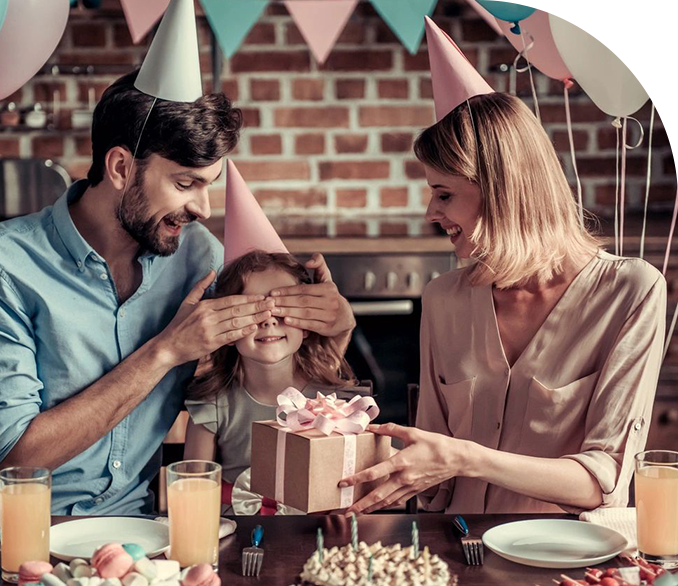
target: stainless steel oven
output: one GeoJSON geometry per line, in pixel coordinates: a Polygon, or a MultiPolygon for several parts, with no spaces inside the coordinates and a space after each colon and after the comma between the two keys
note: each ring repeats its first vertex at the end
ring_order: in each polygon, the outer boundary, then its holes
{"type": "Polygon", "coordinates": [[[405,425],[407,418],[407,384],[419,382],[419,330],[421,314],[421,298],[425,285],[436,276],[455,268],[455,256],[449,253],[413,254],[351,254],[325,255],[334,280],[340,291],[350,302],[356,318],[357,325],[346,355],[358,378],[372,380],[381,412],[377,422],[391,421],[405,425]]]}

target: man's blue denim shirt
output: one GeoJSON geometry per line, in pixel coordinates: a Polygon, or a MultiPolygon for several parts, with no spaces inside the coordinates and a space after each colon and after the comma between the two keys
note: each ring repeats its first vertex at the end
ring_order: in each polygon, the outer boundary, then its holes
{"type": "MultiPolygon", "coordinates": [[[[81,196],[87,187],[86,180],[75,183],[56,203],[40,212],[0,223],[0,464],[38,413],[49,409],[91,385],[163,329],[171,321],[184,298],[199,279],[222,265],[223,245],[203,226],[194,222],[183,229],[177,253],[167,257],[144,254],[137,259],[143,270],[143,280],[137,291],[121,306],[108,265],[77,232],[67,205],[81,196]]],[[[193,363],[172,369],[135,410],[95,444],[53,472],[52,514],[66,515],[129,514],[151,512],[153,500],[147,489],[160,464],[159,447],[183,404],[185,386],[195,367],[193,363]]],[[[62,429],[65,437],[71,430],[62,429]]]]}

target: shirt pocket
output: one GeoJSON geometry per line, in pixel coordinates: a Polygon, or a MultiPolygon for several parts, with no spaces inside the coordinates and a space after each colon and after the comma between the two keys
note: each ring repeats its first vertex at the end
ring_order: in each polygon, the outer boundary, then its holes
{"type": "Polygon", "coordinates": [[[535,438],[547,438],[551,448],[559,444],[563,447],[576,437],[582,438],[585,430],[585,420],[592,394],[599,377],[598,371],[556,389],[548,387],[533,377],[530,383],[525,425],[529,434],[529,438],[524,435],[523,439],[536,448],[535,438]]]}
{"type": "Polygon", "coordinates": [[[461,439],[471,439],[473,424],[473,402],[476,377],[471,378],[450,384],[439,382],[440,389],[447,407],[448,415],[448,426],[452,436],[461,439]]]}

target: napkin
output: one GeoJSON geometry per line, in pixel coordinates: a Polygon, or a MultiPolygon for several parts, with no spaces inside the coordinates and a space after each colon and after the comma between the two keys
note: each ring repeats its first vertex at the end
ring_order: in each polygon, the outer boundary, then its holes
{"type": "Polygon", "coordinates": [[[627,548],[625,552],[631,555],[637,555],[637,538],[636,515],[636,509],[631,507],[611,507],[607,508],[599,508],[591,511],[587,511],[580,514],[579,520],[603,526],[616,531],[626,538],[627,542],[627,548]]]}
{"type": "MultiPolygon", "coordinates": [[[[219,535],[219,539],[223,538],[234,533],[237,526],[236,522],[230,519],[220,518],[219,535]]],[[[169,521],[168,517],[158,517],[154,520],[167,525],[168,525],[169,521]]]]}

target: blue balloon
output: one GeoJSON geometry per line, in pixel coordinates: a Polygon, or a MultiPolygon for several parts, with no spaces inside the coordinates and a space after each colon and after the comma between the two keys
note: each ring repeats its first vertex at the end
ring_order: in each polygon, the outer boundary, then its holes
{"type": "Polygon", "coordinates": [[[8,0],[0,0],[0,27],[1,29],[4,22],[7,10],[8,4],[8,0]]]}
{"type": "Polygon", "coordinates": [[[477,0],[479,4],[485,8],[489,12],[498,19],[515,23],[530,17],[537,9],[518,4],[496,0],[477,0]]]}

